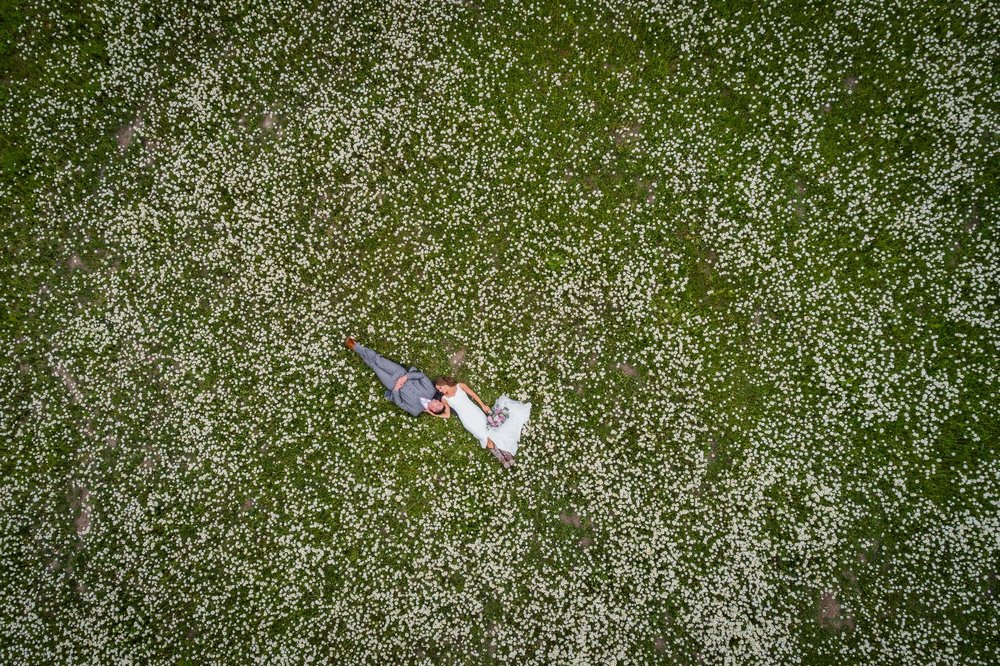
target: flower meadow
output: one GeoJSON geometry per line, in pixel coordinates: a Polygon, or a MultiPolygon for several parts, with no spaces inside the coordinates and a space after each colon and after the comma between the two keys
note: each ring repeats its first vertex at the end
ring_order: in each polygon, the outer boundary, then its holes
{"type": "Polygon", "coordinates": [[[28,0],[1,8],[3,256],[0,301],[0,659],[4,663],[992,664],[1000,660],[1000,463],[998,459],[998,5],[982,0],[792,2],[386,0],[349,2],[153,2],[28,0]],[[374,374],[343,346],[345,335],[429,375],[454,374],[491,404],[502,392],[534,405],[513,469],[505,470],[452,419],[411,418],[385,400],[374,374]]]}

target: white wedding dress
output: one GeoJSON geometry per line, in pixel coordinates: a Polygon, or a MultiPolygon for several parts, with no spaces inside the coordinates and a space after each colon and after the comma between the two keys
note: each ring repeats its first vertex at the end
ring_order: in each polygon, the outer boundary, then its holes
{"type": "Polygon", "coordinates": [[[457,385],[455,396],[443,398],[460,419],[464,427],[479,441],[485,449],[487,438],[492,439],[496,447],[513,455],[516,454],[523,426],[530,416],[531,402],[524,403],[511,399],[504,393],[493,407],[507,407],[510,411],[507,419],[498,429],[488,428],[486,415],[461,387],[457,385]]]}

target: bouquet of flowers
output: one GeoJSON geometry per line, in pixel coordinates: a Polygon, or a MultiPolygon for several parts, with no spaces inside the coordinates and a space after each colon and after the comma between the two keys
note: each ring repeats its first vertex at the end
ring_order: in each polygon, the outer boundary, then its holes
{"type": "Polygon", "coordinates": [[[488,428],[497,429],[506,421],[509,416],[509,408],[505,407],[494,406],[491,412],[486,418],[488,428]]]}

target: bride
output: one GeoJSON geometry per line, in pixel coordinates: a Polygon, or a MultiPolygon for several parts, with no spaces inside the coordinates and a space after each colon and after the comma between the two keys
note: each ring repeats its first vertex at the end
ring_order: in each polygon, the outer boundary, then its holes
{"type": "Polygon", "coordinates": [[[507,408],[509,412],[507,419],[500,425],[494,428],[489,426],[486,418],[492,411],[469,386],[450,377],[439,377],[434,380],[435,387],[443,396],[442,401],[445,405],[444,413],[433,415],[448,419],[453,409],[464,427],[508,469],[513,463],[513,457],[517,450],[522,428],[530,416],[531,402],[523,403],[509,398],[506,394],[501,395],[495,406],[499,409],[507,408]]]}

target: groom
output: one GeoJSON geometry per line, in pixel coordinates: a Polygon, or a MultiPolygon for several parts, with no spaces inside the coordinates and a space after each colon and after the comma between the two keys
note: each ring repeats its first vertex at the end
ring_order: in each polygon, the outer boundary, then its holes
{"type": "Polygon", "coordinates": [[[423,373],[412,367],[407,372],[404,367],[381,356],[372,350],[357,343],[353,337],[349,337],[344,341],[348,349],[356,352],[366,364],[371,367],[386,388],[385,397],[413,416],[418,416],[425,411],[435,415],[441,414],[444,410],[444,405],[441,401],[442,394],[436,390],[430,379],[423,373]]]}

